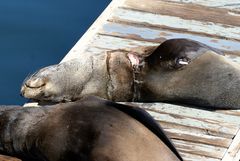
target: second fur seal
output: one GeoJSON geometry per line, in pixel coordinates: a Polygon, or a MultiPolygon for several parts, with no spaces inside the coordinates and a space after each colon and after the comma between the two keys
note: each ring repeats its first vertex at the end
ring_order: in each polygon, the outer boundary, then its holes
{"type": "Polygon", "coordinates": [[[189,104],[199,106],[204,106],[210,109],[240,109],[240,99],[238,98],[240,94],[240,65],[229,60],[222,53],[215,49],[199,42],[187,39],[171,39],[164,42],[152,52],[146,53],[149,56],[143,56],[137,52],[130,52],[122,50],[111,51],[97,55],[79,55],[79,58],[41,69],[25,80],[22,86],[21,92],[24,97],[39,101],[64,102],[77,100],[87,95],[94,95],[115,101],[170,102],[189,104]]]}

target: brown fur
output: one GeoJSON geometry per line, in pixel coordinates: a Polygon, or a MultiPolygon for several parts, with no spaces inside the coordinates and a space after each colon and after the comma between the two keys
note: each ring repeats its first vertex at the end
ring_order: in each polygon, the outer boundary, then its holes
{"type": "MultiPolygon", "coordinates": [[[[175,161],[179,160],[175,154],[169,148],[170,146],[165,144],[167,140],[162,140],[152,132],[153,128],[148,129],[148,123],[141,124],[146,118],[141,118],[143,115],[138,112],[132,115],[139,115],[138,119],[131,118],[131,113],[122,112],[119,108],[123,110],[129,108],[133,110],[138,108],[129,107],[124,105],[119,105],[106,101],[95,98],[90,98],[73,103],[60,104],[52,106],[36,108],[20,108],[4,111],[0,113],[0,121],[1,125],[0,130],[1,135],[0,140],[0,151],[10,155],[17,156],[24,160],[45,161],[167,161],[175,161]]],[[[157,125],[155,128],[159,128],[157,125]]]]}

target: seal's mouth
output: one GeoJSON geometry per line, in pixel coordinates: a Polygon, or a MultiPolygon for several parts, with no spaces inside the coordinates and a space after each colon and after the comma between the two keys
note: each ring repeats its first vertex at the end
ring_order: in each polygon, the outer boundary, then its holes
{"type": "Polygon", "coordinates": [[[40,88],[46,85],[46,83],[40,84],[42,85],[34,86],[30,85],[32,84],[24,83],[24,85],[26,88],[30,88],[35,89],[36,88],[40,88]]]}
{"type": "Polygon", "coordinates": [[[24,82],[24,85],[28,88],[40,88],[46,85],[46,79],[42,78],[30,78],[32,79],[28,79],[28,80],[24,82]]]}
{"type": "Polygon", "coordinates": [[[20,95],[26,98],[31,99],[35,99],[41,95],[42,95],[43,88],[46,86],[46,80],[43,78],[33,78],[33,77],[29,79],[24,82],[21,88],[21,90],[20,95]]]}

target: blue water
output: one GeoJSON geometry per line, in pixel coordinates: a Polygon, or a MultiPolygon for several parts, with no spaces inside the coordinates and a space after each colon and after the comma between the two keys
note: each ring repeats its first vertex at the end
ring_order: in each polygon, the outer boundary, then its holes
{"type": "Polygon", "coordinates": [[[22,82],[27,75],[42,67],[52,64],[58,63],[72,47],[84,33],[109,3],[112,0],[59,0],[55,1],[51,0],[43,0],[39,1],[33,0],[1,0],[0,7],[0,104],[22,104],[27,101],[19,95],[20,87],[22,82]]]}

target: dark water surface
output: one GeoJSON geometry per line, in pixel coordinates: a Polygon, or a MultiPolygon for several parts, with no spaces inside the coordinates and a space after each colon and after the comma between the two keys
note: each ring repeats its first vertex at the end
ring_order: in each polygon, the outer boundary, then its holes
{"type": "Polygon", "coordinates": [[[43,0],[39,1],[33,0],[1,0],[0,7],[0,92],[0,104],[22,104],[27,101],[19,95],[20,87],[22,82],[27,75],[42,67],[52,64],[58,63],[66,54],[84,33],[93,22],[105,8],[109,4],[111,0],[59,0],[55,1],[51,0],[43,0]]]}

